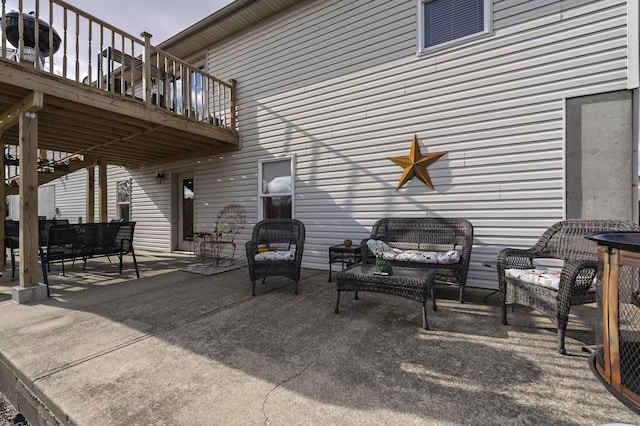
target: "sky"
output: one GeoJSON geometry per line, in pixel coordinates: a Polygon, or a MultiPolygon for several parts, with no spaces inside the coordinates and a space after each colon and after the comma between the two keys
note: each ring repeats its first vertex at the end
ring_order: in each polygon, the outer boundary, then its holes
{"type": "MultiPolygon", "coordinates": [[[[95,0],[64,0],[70,4],[138,38],[142,32],[147,32],[153,35],[151,41],[152,45],[158,45],[167,39],[215,12],[233,1],[230,0],[95,0]]],[[[17,0],[7,0],[7,10],[17,10],[17,0]]],[[[24,0],[25,12],[32,1],[24,0]]]]}
{"type": "Polygon", "coordinates": [[[170,0],[65,0],[70,4],[137,37],[143,32],[147,32],[153,35],[150,43],[157,45],[174,35],[208,16],[232,2],[232,0],[184,0],[180,1],[170,0]]]}

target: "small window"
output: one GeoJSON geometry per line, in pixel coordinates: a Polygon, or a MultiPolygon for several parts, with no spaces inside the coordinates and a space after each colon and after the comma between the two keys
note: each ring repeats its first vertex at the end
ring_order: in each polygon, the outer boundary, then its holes
{"type": "Polygon", "coordinates": [[[131,221],[131,180],[126,180],[124,181],[119,181],[116,183],[117,187],[117,215],[119,220],[126,221],[131,221]]]}
{"type": "Polygon", "coordinates": [[[292,157],[287,159],[269,160],[260,160],[258,165],[259,169],[258,175],[259,183],[258,187],[259,201],[259,219],[286,218],[294,218],[294,162],[292,157]]]}
{"type": "Polygon", "coordinates": [[[456,41],[463,40],[476,35],[488,33],[490,29],[490,18],[491,0],[421,0],[419,13],[421,26],[421,40],[420,51],[425,50],[456,41]]]}

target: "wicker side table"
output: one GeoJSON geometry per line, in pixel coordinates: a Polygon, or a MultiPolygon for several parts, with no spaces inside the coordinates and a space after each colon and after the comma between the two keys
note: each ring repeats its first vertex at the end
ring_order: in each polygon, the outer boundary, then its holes
{"type": "Polygon", "coordinates": [[[337,262],[341,262],[342,270],[344,270],[345,266],[349,266],[361,262],[362,258],[360,245],[353,245],[347,248],[344,244],[340,244],[329,247],[329,275],[328,282],[331,282],[332,264],[337,262]]]}
{"type": "Polygon", "coordinates": [[[374,273],[376,269],[375,265],[371,265],[359,263],[337,273],[337,297],[335,313],[339,313],[340,291],[355,291],[355,299],[358,299],[358,291],[370,291],[396,295],[421,302],[423,310],[423,328],[428,330],[428,325],[426,309],[426,302],[430,293],[433,301],[433,310],[437,311],[436,299],[433,289],[435,270],[425,270],[416,268],[394,267],[391,275],[379,275],[374,273]]]}

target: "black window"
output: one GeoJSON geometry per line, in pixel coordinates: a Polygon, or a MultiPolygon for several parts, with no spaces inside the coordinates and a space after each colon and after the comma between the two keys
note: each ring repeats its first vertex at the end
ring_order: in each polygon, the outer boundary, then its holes
{"type": "Polygon", "coordinates": [[[485,16],[488,12],[488,2],[485,0],[432,0],[423,2],[424,36],[424,48],[428,48],[476,34],[486,32],[485,16]]]}

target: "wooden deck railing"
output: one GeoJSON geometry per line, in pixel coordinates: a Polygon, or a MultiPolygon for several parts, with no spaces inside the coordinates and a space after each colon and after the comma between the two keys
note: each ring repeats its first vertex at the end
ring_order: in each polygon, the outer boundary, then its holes
{"type": "Polygon", "coordinates": [[[164,109],[169,112],[211,125],[236,130],[235,82],[225,82],[151,45],[150,41],[151,35],[143,33],[139,39],[61,0],[17,0],[17,10],[7,11],[7,0],[1,0],[1,26],[0,57],[32,66],[39,70],[164,109]],[[9,27],[15,23],[16,31],[9,27]]]}

